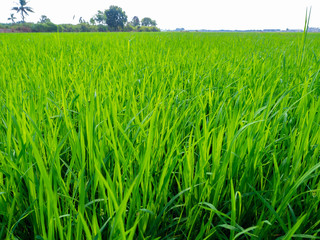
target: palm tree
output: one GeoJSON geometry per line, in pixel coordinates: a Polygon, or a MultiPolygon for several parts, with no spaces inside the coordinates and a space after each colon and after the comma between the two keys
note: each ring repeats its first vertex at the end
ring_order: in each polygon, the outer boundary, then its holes
{"type": "Polygon", "coordinates": [[[80,16],[79,21],[80,25],[81,23],[85,23],[85,20],[81,17],[80,16]]]}
{"type": "Polygon", "coordinates": [[[14,14],[10,14],[10,17],[6,20],[12,21],[12,23],[15,23],[16,16],[15,18],[14,14]]]}
{"type": "Polygon", "coordinates": [[[25,22],[24,18],[25,20],[25,15],[23,14],[29,15],[28,12],[34,12],[32,8],[27,6],[26,7],[27,3],[26,0],[19,0],[19,4],[18,5],[20,6],[16,7],[14,7],[11,9],[18,12],[16,13],[21,13],[22,20],[23,24],[25,22]]]}

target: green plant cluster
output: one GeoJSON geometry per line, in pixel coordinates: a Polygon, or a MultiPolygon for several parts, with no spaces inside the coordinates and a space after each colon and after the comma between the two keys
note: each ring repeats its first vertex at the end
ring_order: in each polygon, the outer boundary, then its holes
{"type": "MultiPolygon", "coordinates": [[[[74,25],[72,24],[55,24],[51,22],[46,23],[26,23],[4,24],[0,24],[0,29],[4,29],[9,30],[9,29],[15,32],[110,32],[111,30],[105,25],[99,24],[101,25],[93,25],[86,23],[82,23],[74,25]]],[[[122,31],[127,32],[160,32],[160,29],[156,27],[147,27],[143,26],[133,27],[130,25],[126,25],[122,31]]]]}
{"type": "Polygon", "coordinates": [[[226,239],[320,239],[320,36],[316,34],[284,33],[102,33],[76,34],[62,33],[38,34],[0,34],[0,239],[226,239]]]}

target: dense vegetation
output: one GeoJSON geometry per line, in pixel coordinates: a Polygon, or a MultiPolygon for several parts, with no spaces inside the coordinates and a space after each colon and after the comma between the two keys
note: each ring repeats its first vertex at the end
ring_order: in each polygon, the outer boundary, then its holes
{"type": "Polygon", "coordinates": [[[99,11],[88,22],[81,17],[79,19],[79,24],[55,24],[45,15],[41,15],[38,23],[25,23],[25,17],[30,13],[34,13],[33,9],[26,4],[29,3],[24,0],[19,0],[18,6],[11,9],[21,14],[21,21],[16,22],[17,19],[13,12],[8,19],[11,23],[3,24],[5,23],[0,23],[0,32],[160,32],[160,30],[157,26],[157,22],[148,17],[142,18],[141,23],[137,16],[132,17],[132,21],[128,22],[128,17],[125,12],[120,7],[112,5],[107,9],[103,11],[99,11]]]}
{"type": "Polygon", "coordinates": [[[35,11],[30,7],[26,5],[29,3],[24,0],[19,0],[16,7],[13,7],[12,10],[21,15],[21,21],[16,22],[17,18],[13,12],[8,19],[12,23],[6,24],[0,23],[0,32],[110,32],[108,31],[117,32],[160,32],[160,29],[156,27],[157,25],[156,21],[148,17],[142,18],[141,23],[137,16],[133,17],[132,21],[128,22],[128,18],[125,11],[123,11],[120,7],[112,5],[107,9],[103,11],[98,11],[88,22],[81,17],[79,19],[79,24],[74,25],[72,24],[54,24],[46,15],[42,15],[37,23],[26,23],[24,18],[35,11]]]}
{"type": "MultiPolygon", "coordinates": [[[[45,23],[25,23],[3,24],[0,23],[0,30],[2,29],[7,31],[20,32],[107,32],[114,31],[113,29],[109,29],[107,25],[103,25],[101,24],[97,25],[93,25],[88,23],[80,23],[75,25],[73,24],[55,24],[51,22],[45,23]]],[[[128,32],[160,32],[159,28],[151,26],[140,26],[134,27],[129,24],[124,27],[121,31],[128,32]]]]}
{"type": "Polygon", "coordinates": [[[0,122],[0,238],[33,239],[285,239],[317,239],[320,234],[320,159],[319,155],[320,131],[320,80],[320,35],[312,34],[306,39],[304,34],[246,34],[161,33],[59,34],[0,34],[0,122]]]}

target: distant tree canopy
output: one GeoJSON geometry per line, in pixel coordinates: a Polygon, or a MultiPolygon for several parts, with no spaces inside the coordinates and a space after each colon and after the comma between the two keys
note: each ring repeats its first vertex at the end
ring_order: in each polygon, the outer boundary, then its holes
{"type": "Polygon", "coordinates": [[[84,17],[80,17],[79,20],[79,24],[86,23],[86,21],[82,18],[84,17]]]}
{"type": "Polygon", "coordinates": [[[130,23],[133,27],[137,27],[140,26],[140,21],[138,17],[136,16],[135,15],[130,23]]]}
{"type": "Polygon", "coordinates": [[[110,29],[115,30],[119,30],[123,29],[125,24],[127,21],[127,16],[125,12],[120,7],[111,5],[109,9],[105,10],[104,15],[105,13],[105,19],[106,23],[110,29]]]}
{"type": "MultiPolygon", "coordinates": [[[[103,11],[99,11],[87,22],[81,16],[79,19],[79,23],[75,25],[71,24],[61,24],[57,25],[51,22],[51,21],[46,15],[42,15],[37,23],[25,23],[25,15],[27,15],[34,10],[30,7],[26,5],[29,3],[25,0],[19,0],[18,6],[11,9],[21,14],[22,21],[20,21],[16,25],[15,20],[16,18],[13,13],[10,16],[7,20],[13,22],[11,23],[0,24],[0,28],[6,31],[17,32],[57,32],[55,31],[64,32],[110,32],[114,31],[137,32],[158,32],[161,30],[156,27],[156,22],[149,18],[144,18],[141,22],[137,16],[134,16],[129,23],[126,13],[120,7],[112,5],[107,9],[103,11]]],[[[75,14],[72,19],[75,20],[75,14]]]]}
{"type": "Polygon", "coordinates": [[[157,24],[156,21],[148,17],[143,18],[140,22],[139,18],[135,15],[130,22],[127,22],[127,16],[125,12],[120,7],[112,5],[108,9],[104,11],[100,11],[99,9],[98,13],[90,20],[91,25],[95,25],[96,22],[98,25],[102,25],[106,24],[107,25],[109,30],[114,31],[124,30],[125,31],[160,31],[160,29],[156,28],[157,24]],[[146,28],[141,28],[141,27],[145,27],[146,28]]]}
{"type": "Polygon", "coordinates": [[[25,14],[28,15],[29,15],[28,12],[32,12],[32,13],[34,12],[32,8],[27,6],[26,7],[27,3],[25,0],[20,0],[18,6],[19,7],[13,7],[12,10],[17,11],[18,14],[20,12],[23,24],[25,21],[25,14]]]}
{"type": "Polygon", "coordinates": [[[147,26],[151,27],[154,26],[154,28],[157,24],[156,21],[151,19],[152,18],[146,17],[141,20],[141,25],[143,26],[147,26]]]}
{"type": "Polygon", "coordinates": [[[38,23],[50,23],[51,21],[46,15],[42,15],[40,18],[38,23]]]}
{"type": "Polygon", "coordinates": [[[96,22],[99,24],[103,24],[106,23],[106,17],[104,13],[105,12],[103,12],[99,10],[98,12],[93,18],[95,21],[96,22]]]}
{"type": "Polygon", "coordinates": [[[14,14],[10,14],[10,17],[6,20],[12,21],[12,23],[15,23],[16,17],[15,18],[14,14]]]}
{"type": "Polygon", "coordinates": [[[89,22],[91,25],[95,25],[95,18],[93,17],[91,18],[90,18],[89,22]]]}
{"type": "MultiPolygon", "coordinates": [[[[77,25],[71,24],[59,24],[57,25],[51,22],[45,23],[41,23],[21,23],[17,24],[11,23],[6,23],[4,24],[0,23],[0,29],[4,29],[13,32],[58,32],[56,31],[63,32],[110,32],[114,31],[106,25],[95,25],[87,23],[75,24],[77,25]]],[[[161,30],[156,27],[150,27],[142,26],[134,27],[128,23],[121,31],[130,32],[158,32],[161,30]]]]}

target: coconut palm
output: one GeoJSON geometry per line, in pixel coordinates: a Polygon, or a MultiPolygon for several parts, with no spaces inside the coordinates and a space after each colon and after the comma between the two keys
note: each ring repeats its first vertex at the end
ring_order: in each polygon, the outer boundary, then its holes
{"type": "Polygon", "coordinates": [[[15,23],[16,16],[15,18],[14,14],[10,14],[10,17],[6,20],[12,21],[12,23],[15,23]]]}
{"type": "Polygon", "coordinates": [[[20,6],[16,7],[14,7],[11,9],[18,12],[16,13],[21,13],[22,21],[24,24],[25,20],[25,14],[28,15],[29,15],[28,12],[34,12],[32,8],[27,6],[26,7],[27,3],[26,0],[19,0],[19,4],[18,5],[20,6]]]}

